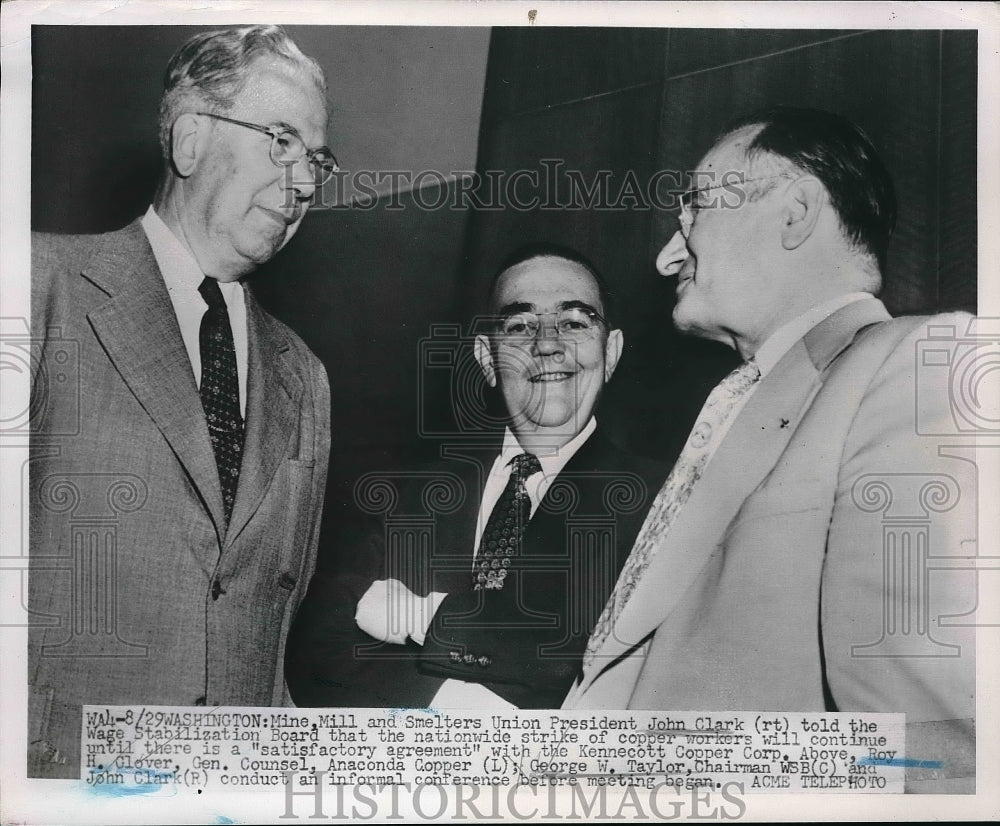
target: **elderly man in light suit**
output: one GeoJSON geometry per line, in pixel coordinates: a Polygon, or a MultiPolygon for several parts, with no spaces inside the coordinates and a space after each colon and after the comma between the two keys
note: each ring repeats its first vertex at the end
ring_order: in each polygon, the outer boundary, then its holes
{"type": "Polygon", "coordinates": [[[699,165],[694,188],[682,202],[681,228],[656,260],[661,274],[678,276],[674,324],[681,330],[729,344],[746,361],[713,391],[668,481],[654,503],[584,655],[584,672],[565,702],[566,709],[599,708],[906,712],[908,758],[943,760],[942,783],[959,785],[974,763],[974,637],[969,621],[954,621],[975,607],[971,571],[929,572],[926,558],[969,555],[976,536],[975,464],[920,433],[954,433],[947,382],[938,382],[919,398],[915,393],[918,343],[943,329],[965,334],[971,317],[959,314],[893,319],[875,296],[896,211],[891,181],[865,134],[840,116],[811,110],[778,109],[748,118],[723,135],[699,165]]]}
{"type": "Polygon", "coordinates": [[[276,26],[254,26],[196,35],[176,53],[167,69],[159,122],[165,169],[153,204],[142,218],[118,231],[96,236],[36,236],[33,240],[33,336],[42,343],[33,389],[38,415],[32,437],[29,674],[29,773],[37,776],[78,777],[82,704],[281,705],[287,701],[280,664],[291,619],[313,571],[329,451],[329,387],[324,367],[293,332],[263,311],[241,279],[280,250],[297,231],[319,185],[337,169],[325,145],[327,111],[323,71],[276,26]],[[55,382],[69,355],[79,364],[79,382],[55,382]]]}

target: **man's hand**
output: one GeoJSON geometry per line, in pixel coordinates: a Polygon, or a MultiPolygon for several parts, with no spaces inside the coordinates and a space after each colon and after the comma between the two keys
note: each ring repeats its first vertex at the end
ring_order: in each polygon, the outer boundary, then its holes
{"type": "Polygon", "coordinates": [[[434,592],[425,597],[419,597],[397,579],[374,581],[358,603],[355,619],[359,628],[376,639],[395,644],[405,644],[408,636],[418,643],[422,644],[434,614],[446,595],[434,592]]]}

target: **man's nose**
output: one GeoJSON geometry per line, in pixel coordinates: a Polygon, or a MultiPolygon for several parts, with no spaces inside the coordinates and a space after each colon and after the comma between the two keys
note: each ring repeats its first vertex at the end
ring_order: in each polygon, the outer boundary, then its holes
{"type": "Polygon", "coordinates": [[[292,193],[296,200],[303,201],[311,201],[316,190],[316,186],[313,167],[307,156],[303,157],[293,162],[284,164],[284,185],[286,190],[292,193]]]}
{"type": "Polygon", "coordinates": [[[659,253],[656,260],[656,269],[662,276],[672,276],[677,275],[684,263],[690,255],[686,244],[686,240],[680,231],[677,231],[659,253]]]}
{"type": "Polygon", "coordinates": [[[559,333],[555,323],[545,323],[540,321],[539,328],[535,336],[534,344],[538,353],[543,355],[561,352],[566,348],[562,338],[559,333]]]}

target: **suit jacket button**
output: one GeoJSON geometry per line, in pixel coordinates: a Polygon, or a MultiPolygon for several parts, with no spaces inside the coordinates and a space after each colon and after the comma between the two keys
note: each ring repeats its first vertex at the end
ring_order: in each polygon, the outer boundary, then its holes
{"type": "Polygon", "coordinates": [[[213,601],[218,600],[219,596],[226,593],[226,591],[222,587],[218,579],[217,578],[213,580],[211,590],[211,594],[213,601]]]}
{"type": "Polygon", "coordinates": [[[278,583],[281,588],[288,590],[293,590],[296,584],[296,579],[286,572],[283,572],[280,577],[278,583]]]}

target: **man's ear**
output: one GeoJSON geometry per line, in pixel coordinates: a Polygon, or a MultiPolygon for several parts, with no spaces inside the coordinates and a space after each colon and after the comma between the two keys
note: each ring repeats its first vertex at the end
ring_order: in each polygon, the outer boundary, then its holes
{"type": "Polygon", "coordinates": [[[605,357],[604,380],[606,382],[610,380],[614,373],[621,355],[624,344],[623,335],[621,329],[614,329],[609,332],[605,346],[605,357]]]}
{"type": "Polygon", "coordinates": [[[475,356],[478,362],[486,380],[490,387],[496,387],[497,382],[496,373],[493,360],[491,343],[487,335],[480,334],[476,336],[474,347],[475,356]]]}
{"type": "Polygon", "coordinates": [[[207,144],[209,133],[209,125],[202,119],[193,113],[186,113],[179,116],[174,122],[171,128],[171,159],[178,174],[182,177],[188,177],[194,172],[207,144]]]}
{"type": "Polygon", "coordinates": [[[797,249],[812,235],[822,210],[826,203],[826,192],[821,182],[813,176],[803,176],[792,183],[786,190],[784,207],[781,214],[783,225],[781,232],[782,247],[787,250],[797,249]]]}

